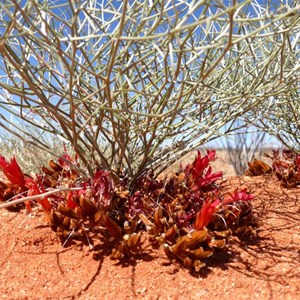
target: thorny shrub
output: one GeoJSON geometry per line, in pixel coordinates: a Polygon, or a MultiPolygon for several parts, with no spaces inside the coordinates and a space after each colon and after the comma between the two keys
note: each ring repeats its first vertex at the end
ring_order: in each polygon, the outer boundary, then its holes
{"type": "MultiPolygon", "coordinates": [[[[241,235],[253,233],[256,222],[251,202],[253,195],[249,194],[246,189],[227,193],[222,180],[222,172],[212,172],[211,162],[217,158],[214,150],[202,156],[199,150],[194,162],[184,167],[180,166],[179,170],[172,176],[163,178],[156,178],[150,170],[145,170],[144,174],[139,177],[134,188],[129,189],[127,177],[122,178],[117,182],[113,182],[109,172],[104,170],[97,170],[92,178],[87,180],[82,178],[74,167],[79,165],[76,157],[72,158],[65,152],[57,162],[49,161],[49,167],[42,167],[40,174],[30,176],[23,173],[14,157],[9,161],[0,155],[0,165],[3,175],[0,184],[0,201],[5,202],[17,198],[42,194],[54,188],[65,188],[80,187],[75,191],[61,191],[46,197],[42,196],[37,201],[47,216],[52,230],[56,232],[63,242],[71,238],[86,240],[92,248],[95,239],[103,239],[108,243],[112,243],[111,258],[118,259],[141,252],[143,243],[142,232],[146,232],[153,247],[162,246],[169,258],[179,260],[184,266],[193,268],[197,271],[205,265],[205,259],[220,251],[226,251],[230,235],[241,235]]],[[[26,210],[31,212],[32,202],[25,202],[26,210]]]]}

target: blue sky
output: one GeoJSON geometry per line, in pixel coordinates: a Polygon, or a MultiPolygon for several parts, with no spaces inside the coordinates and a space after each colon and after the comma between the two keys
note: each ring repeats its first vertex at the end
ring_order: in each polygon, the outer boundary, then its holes
{"type": "MultiPolygon", "coordinates": [[[[60,9],[63,14],[65,9],[64,5],[69,2],[65,1],[52,1],[48,0],[49,5],[50,3],[61,4],[60,9]]],[[[276,5],[278,5],[283,1],[276,1],[264,0],[266,1],[261,0],[256,2],[262,5],[266,5],[271,2],[272,3],[276,5]]],[[[123,1],[115,1],[114,4],[121,9],[121,4],[122,6],[123,1]]],[[[254,9],[249,9],[248,12],[253,17],[256,13],[254,9]]],[[[4,27],[0,27],[0,33],[2,36],[4,32],[6,28],[4,27]]],[[[291,1],[287,0],[282,2],[287,3],[291,4],[296,3],[295,1],[291,1]]],[[[0,113],[1,113],[8,117],[7,113],[0,108],[0,113]]],[[[28,1],[20,1],[21,5],[25,5],[28,1]]],[[[231,2],[229,1],[221,1],[226,5],[227,5],[231,2]]],[[[188,20],[188,22],[193,21],[194,17],[191,16],[188,20]]],[[[110,18],[110,14],[107,12],[105,12],[107,18],[110,18]]],[[[112,24],[111,26],[112,30],[116,24],[112,24]]],[[[1,70],[1,61],[0,64],[0,76],[2,71],[1,70]]],[[[99,3],[104,3],[107,1],[99,1],[99,3]]],[[[129,6],[130,4],[133,1],[129,1],[129,6]]],[[[176,9],[180,10],[180,6],[176,9]]],[[[244,1],[237,1],[239,3],[244,1]]],[[[197,13],[195,15],[196,19],[197,17],[197,13]]],[[[211,10],[215,9],[217,8],[211,8],[213,9],[211,10]]],[[[192,1],[188,1],[189,3],[192,1]]],[[[198,13],[200,13],[199,9],[198,13]]]]}

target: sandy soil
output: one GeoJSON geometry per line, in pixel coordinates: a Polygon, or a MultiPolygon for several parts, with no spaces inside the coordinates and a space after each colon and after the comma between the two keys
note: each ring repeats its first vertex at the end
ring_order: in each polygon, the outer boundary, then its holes
{"type": "Polygon", "coordinates": [[[285,189],[280,187],[276,179],[271,176],[251,177],[228,177],[228,183],[233,186],[248,187],[256,196],[254,205],[263,222],[256,238],[244,242],[232,237],[230,251],[207,260],[207,266],[198,273],[183,268],[177,264],[171,264],[162,250],[145,249],[144,253],[132,260],[114,261],[108,258],[108,250],[105,245],[99,243],[95,250],[90,251],[88,246],[75,243],[63,247],[47,225],[41,212],[36,212],[31,218],[21,213],[15,213],[4,210],[0,210],[0,231],[1,235],[0,246],[1,255],[0,264],[0,291],[1,299],[234,299],[300,299],[300,189],[285,189]]]}

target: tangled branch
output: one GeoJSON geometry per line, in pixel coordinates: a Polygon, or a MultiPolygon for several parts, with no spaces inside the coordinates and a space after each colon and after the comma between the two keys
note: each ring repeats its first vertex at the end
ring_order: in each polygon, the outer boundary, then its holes
{"type": "Polygon", "coordinates": [[[116,178],[126,173],[133,184],[146,168],[153,168],[158,174],[184,154],[204,143],[228,132],[224,131],[224,125],[261,105],[265,105],[274,97],[295,91],[296,73],[300,71],[296,52],[299,47],[299,5],[292,1],[277,7],[273,4],[262,5],[255,1],[233,1],[228,5],[216,0],[190,1],[101,1],[93,0],[62,3],[56,0],[23,2],[12,0],[0,4],[1,24],[0,57],[0,100],[1,114],[0,126],[21,138],[50,152],[52,148],[24,129],[24,124],[30,124],[46,135],[68,141],[77,153],[91,175],[95,168],[110,169],[116,178]]]}

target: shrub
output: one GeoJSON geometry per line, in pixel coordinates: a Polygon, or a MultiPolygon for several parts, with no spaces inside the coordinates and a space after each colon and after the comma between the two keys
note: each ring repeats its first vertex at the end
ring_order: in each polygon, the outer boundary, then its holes
{"type": "MultiPolygon", "coordinates": [[[[188,152],[221,135],[232,133],[234,128],[229,124],[246,113],[256,111],[256,107],[278,106],[272,104],[274,94],[281,102],[280,97],[296,91],[297,67],[298,12],[299,8],[294,1],[278,5],[276,1],[263,6],[254,1],[233,1],[224,3],[219,1],[149,1],[148,5],[141,5],[140,1],[104,1],[66,2],[54,1],[6,1],[0,4],[1,25],[0,60],[0,126],[6,131],[34,146],[55,154],[53,146],[44,141],[49,139],[68,142],[81,159],[80,174],[92,176],[96,169],[110,170],[111,179],[116,183],[125,172],[132,187],[147,168],[153,169],[156,176],[188,152]],[[36,131],[27,130],[31,125],[36,131]]],[[[257,115],[265,110],[260,108],[257,115]]]]}

